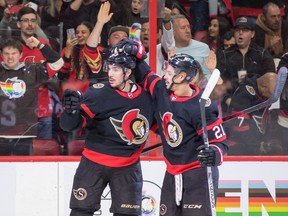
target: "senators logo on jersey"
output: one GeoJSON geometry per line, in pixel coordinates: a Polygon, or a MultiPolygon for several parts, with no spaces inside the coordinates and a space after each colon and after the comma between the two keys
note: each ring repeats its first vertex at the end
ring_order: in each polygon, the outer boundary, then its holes
{"type": "Polygon", "coordinates": [[[172,147],[176,147],[181,143],[183,138],[183,134],[181,129],[178,123],[174,120],[173,119],[173,114],[169,112],[168,112],[164,114],[162,118],[162,123],[163,129],[167,143],[172,147]]]}
{"type": "Polygon", "coordinates": [[[110,121],[114,127],[116,131],[120,136],[123,140],[128,142],[128,145],[135,144],[142,144],[147,138],[149,134],[149,125],[148,121],[143,115],[139,114],[140,109],[134,109],[125,113],[125,114],[121,120],[113,119],[115,118],[110,117],[110,121]]]}

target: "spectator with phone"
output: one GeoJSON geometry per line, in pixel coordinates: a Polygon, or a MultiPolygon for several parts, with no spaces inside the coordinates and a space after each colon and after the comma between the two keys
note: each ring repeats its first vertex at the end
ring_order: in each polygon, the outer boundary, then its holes
{"type": "MultiPolygon", "coordinates": [[[[97,15],[99,11],[101,3],[101,1],[97,0],[73,0],[65,10],[63,13],[63,18],[65,19],[63,22],[63,38],[65,42],[67,39],[66,29],[72,28],[76,29],[77,26],[84,21],[90,22],[93,26],[94,26],[97,20],[97,15]]],[[[103,40],[103,44],[106,45],[107,37],[107,26],[105,26],[103,32],[101,32],[101,37],[103,40]]]]}
{"type": "Polygon", "coordinates": [[[90,77],[92,80],[92,76],[95,80],[95,76],[89,66],[84,57],[84,53],[83,49],[86,43],[87,39],[91,33],[93,28],[92,24],[84,21],[76,27],[76,33],[73,28],[67,29],[67,36],[66,47],[64,47],[61,53],[65,63],[58,73],[58,77],[61,81],[61,92],[66,89],[79,90],[84,94],[89,87],[90,77]]]}

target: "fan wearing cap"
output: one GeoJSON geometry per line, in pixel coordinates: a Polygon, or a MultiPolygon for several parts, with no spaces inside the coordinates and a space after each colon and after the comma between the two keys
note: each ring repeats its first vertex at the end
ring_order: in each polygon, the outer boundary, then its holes
{"type": "Polygon", "coordinates": [[[103,63],[108,57],[110,53],[109,49],[123,39],[128,39],[129,35],[129,28],[125,26],[115,26],[110,29],[108,35],[108,39],[107,41],[108,47],[104,47],[100,46],[101,35],[104,25],[110,21],[114,13],[110,13],[110,5],[109,1],[105,1],[107,2],[102,3],[97,17],[97,21],[91,33],[86,42],[86,46],[84,48],[84,56],[90,63],[90,68],[94,73],[98,73],[104,69],[102,69],[103,63]]]}
{"type": "Polygon", "coordinates": [[[221,72],[221,76],[224,81],[224,85],[226,85],[228,90],[226,95],[223,99],[223,107],[229,105],[230,99],[236,89],[245,76],[252,77],[250,76],[258,75],[260,76],[268,72],[275,71],[275,67],[273,58],[269,52],[265,49],[256,44],[253,40],[255,35],[254,26],[255,28],[254,20],[248,17],[239,17],[236,21],[234,28],[234,35],[236,44],[224,50],[219,50],[216,55],[217,55],[217,67],[221,72]]]}
{"type": "MultiPolygon", "coordinates": [[[[218,182],[218,166],[222,164],[223,156],[227,152],[228,148],[226,140],[226,135],[221,124],[222,122],[218,117],[218,109],[215,101],[208,101],[206,109],[206,114],[210,144],[208,149],[204,148],[202,136],[202,127],[199,102],[202,93],[199,87],[191,82],[202,68],[199,63],[190,55],[181,53],[170,56],[169,60],[163,63],[164,76],[161,78],[153,72],[145,61],[138,61],[135,71],[135,79],[137,83],[141,83],[146,90],[152,95],[157,122],[163,145],[163,153],[166,166],[166,171],[161,192],[160,211],[160,215],[178,216],[191,215],[199,215],[212,216],[210,206],[207,201],[209,197],[207,182],[207,175],[205,166],[211,166],[213,171],[213,178],[215,190],[215,194],[217,194],[218,182]],[[187,208],[188,203],[197,203],[202,208],[187,208]]],[[[216,65],[216,59],[208,58],[207,66],[216,65]]]]}
{"type": "Polygon", "coordinates": [[[81,126],[86,128],[87,134],[82,158],[74,178],[73,189],[70,201],[71,216],[93,216],[95,211],[100,209],[101,196],[108,183],[111,190],[112,204],[110,210],[114,216],[136,216],[141,215],[142,189],[142,175],[139,157],[144,147],[148,137],[153,117],[153,110],[151,98],[147,92],[143,90],[141,86],[133,82],[130,78],[137,65],[135,56],[129,54],[131,50],[126,43],[122,42],[111,48],[110,54],[103,66],[108,75],[108,82],[104,82],[93,84],[83,96],[79,91],[65,90],[63,98],[63,104],[65,110],[60,119],[60,124],[63,129],[67,131],[78,130],[81,126]]]}

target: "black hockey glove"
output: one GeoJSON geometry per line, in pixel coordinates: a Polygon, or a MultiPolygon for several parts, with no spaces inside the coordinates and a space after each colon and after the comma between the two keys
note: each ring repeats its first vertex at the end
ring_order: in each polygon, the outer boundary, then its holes
{"type": "Polygon", "coordinates": [[[76,114],[80,109],[80,102],[81,102],[83,97],[81,92],[79,91],[72,90],[66,89],[63,94],[62,102],[65,112],[67,112],[69,114],[76,114]]]}
{"type": "Polygon", "coordinates": [[[130,40],[131,43],[126,45],[125,48],[126,52],[131,54],[131,55],[135,56],[137,60],[143,60],[147,58],[147,53],[146,55],[145,49],[141,42],[136,41],[132,41],[130,40]]]}
{"type": "Polygon", "coordinates": [[[137,60],[143,60],[147,58],[147,53],[146,55],[145,49],[141,42],[136,41],[127,39],[124,39],[122,40],[110,49],[111,54],[115,54],[126,53],[124,54],[135,56],[137,60]]]}
{"type": "Polygon", "coordinates": [[[211,166],[216,166],[220,165],[222,161],[221,160],[221,153],[215,148],[211,146],[210,145],[207,149],[204,145],[202,145],[197,148],[197,151],[199,151],[197,156],[198,160],[200,163],[202,167],[211,166]]]}

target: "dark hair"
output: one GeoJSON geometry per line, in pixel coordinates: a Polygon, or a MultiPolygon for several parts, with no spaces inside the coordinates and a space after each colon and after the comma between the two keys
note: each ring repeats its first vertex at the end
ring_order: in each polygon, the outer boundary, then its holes
{"type": "Polygon", "coordinates": [[[22,7],[17,14],[17,20],[20,21],[23,15],[28,14],[32,14],[30,13],[34,14],[37,19],[38,15],[38,14],[33,8],[29,7],[22,7]]]}
{"type": "MultiPolygon", "coordinates": [[[[222,41],[223,41],[223,38],[226,32],[229,31],[230,27],[231,27],[230,24],[229,20],[225,17],[221,16],[216,16],[218,17],[212,18],[211,17],[210,21],[214,19],[217,19],[218,21],[219,31],[217,39],[216,37],[217,44],[218,48],[220,46],[222,41]]],[[[208,44],[210,45],[214,39],[215,38],[211,38],[209,34],[208,37],[208,44]]]]}
{"type": "Polygon", "coordinates": [[[19,40],[12,38],[8,38],[8,40],[7,38],[1,46],[1,52],[2,52],[4,48],[9,47],[11,47],[17,49],[21,54],[22,52],[22,44],[19,40]]]}
{"type": "MultiPolygon", "coordinates": [[[[160,32],[158,31],[163,30],[162,23],[163,23],[163,19],[161,18],[157,18],[157,32],[160,32]]],[[[150,19],[149,21],[149,18],[143,18],[142,20],[141,18],[140,24],[143,25],[145,23],[149,23],[150,19]]]]}
{"type": "Polygon", "coordinates": [[[86,21],[83,21],[79,24],[78,24],[76,28],[81,25],[84,25],[89,29],[90,33],[91,33],[94,27],[90,22],[86,21]]]}
{"type": "Polygon", "coordinates": [[[231,29],[230,31],[227,31],[223,36],[223,41],[226,40],[230,40],[233,36],[234,38],[234,33],[231,29]]]}
{"type": "Polygon", "coordinates": [[[171,10],[173,10],[175,8],[179,10],[181,15],[182,13],[189,21],[189,16],[185,9],[185,7],[180,2],[176,1],[174,1],[171,6],[171,10]]]}

